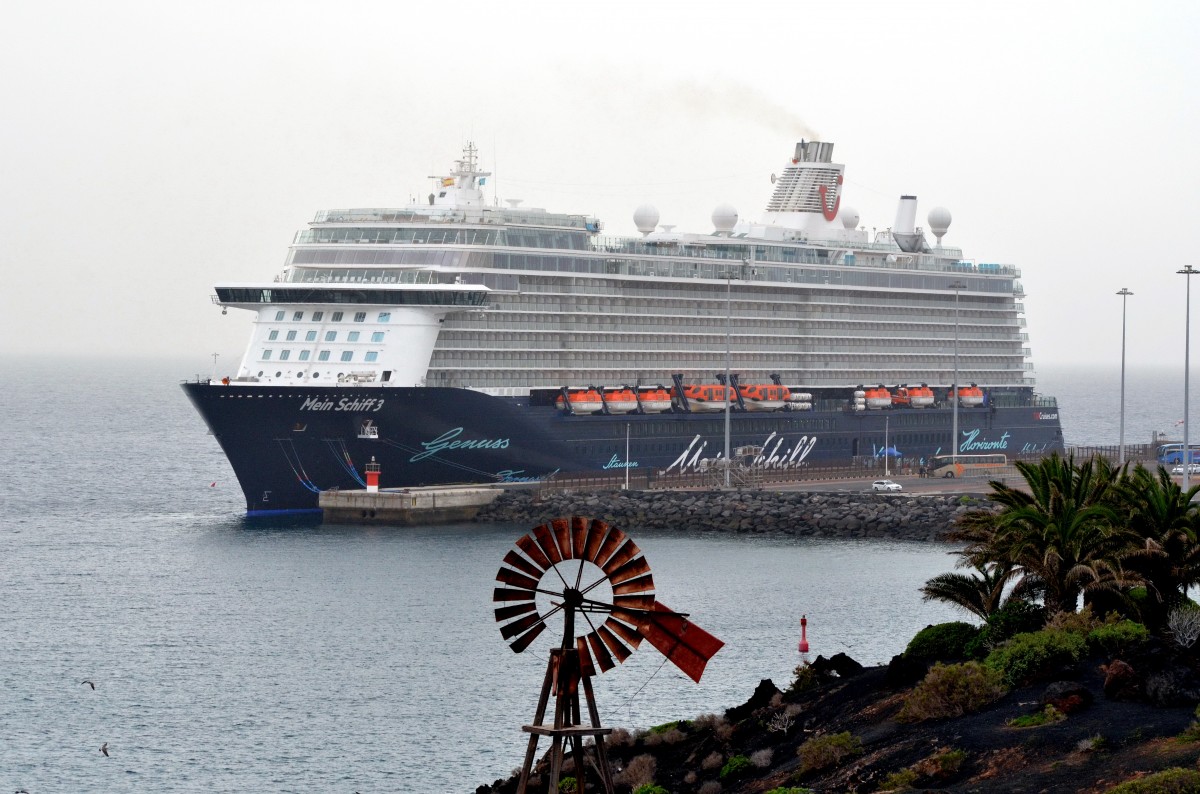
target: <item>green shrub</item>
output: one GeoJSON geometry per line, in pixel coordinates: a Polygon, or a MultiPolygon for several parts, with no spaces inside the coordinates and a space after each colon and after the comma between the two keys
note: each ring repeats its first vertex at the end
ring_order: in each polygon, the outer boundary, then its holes
{"type": "Polygon", "coordinates": [[[928,773],[935,776],[950,776],[958,773],[967,756],[965,751],[957,749],[946,749],[931,756],[921,763],[929,768],[928,773]]]}
{"type": "Polygon", "coordinates": [[[806,661],[797,666],[794,671],[794,678],[788,690],[791,693],[799,693],[814,688],[822,682],[822,678],[806,661]]]}
{"type": "Polygon", "coordinates": [[[1086,638],[1088,647],[1092,652],[1103,651],[1110,654],[1122,651],[1133,646],[1139,645],[1149,639],[1149,630],[1142,624],[1127,619],[1114,623],[1107,623],[1089,632],[1086,638]]]}
{"type": "Polygon", "coordinates": [[[1045,624],[1048,616],[1044,607],[1021,599],[1010,599],[1005,605],[991,615],[986,624],[973,640],[969,642],[965,650],[971,658],[984,658],[988,652],[1016,634],[1039,631],[1045,624]]]}
{"type": "Polygon", "coordinates": [[[562,778],[559,783],[558,788],[560,794],[578,794],[578,783],[575,777],[568,776],[562,778]]]}
{"type": "Polygon", "coordinates": [[[966,646],[981,632],[980,628],[965,622],[949,622],[925,627],[912,638],[904,652],[904,656],[911,659],[934,661],[956,660],[966,656],[966,646]]]}
{"type": "Polygon", "coordinates": [[[646,783],[633,790],[633,794],[670,794],[666,788],[653,783],[646,783]]]}
{"type": "Polygon", "coordinates": [[[879,791],[894,791],[912,788],[919,778],[919,773],[914,768],[907,768],[887,775],[879,784],[879,791]]]}
{"type": "Polygon", "coordinates": [[[719,778],[724,778],[728,776],[735,775],[753,766],[752,762],[747,756],[738,754],[731,757],[722,768],[719,774],[719,778]]]}
{"type": "Polygon", "coordinates": [[[1175,768],[1149,775],[1117,785],[1107,790],[1106,794],[1197,794],[1200,790],[1200,771],[1180,768],[1175,768]]]}
{"type": "Polygon", "coordinates": [[[796,750],[800,760],[800,773],[824,769],[836,765],[845,759],[859,755],[863,752],[861,741],[848,732],[811,738],[804,743],[796,750]]]}
{"type": "Polygon", "coordinates": [[[650,734],[664,734],[671,730],[687,724],[685,721],[672,721],[660,725],[651,727],[648,732],[650,734]]]}
{"type": "Polygon", "coordinates": [[[1006,724],[1011,727],[1020,728],[1038,727],[1047,724],[1061,721],[1066,719],[1066,715],[1053,706],[1048,704],[1040,711],[1033,714],[1020,716],[1009,720],[1006,724]]]}
{"type": "Polygon", "coordinates": [[[1080,635],[1065,630],[1043,630],[1038,632],[1018,634],[990,653],[984,663],[987,667],[1000,673],[1004,686],[1014,688],[1051,673],[1055,673],[1078,662],[1086,652],[1087,641],[1080,635]]]}
{"type": "Polygon", "coordinates": [[[949,665],[935,664],[920,683],[910,692],[897,716],[899,722],[917,722],[930,719],[960,716],[978,711],[1002,697],[1006,693],[999,673],[975,661],[949,665]]]}
{"type": "Polygon", "coordinates": [[[808,788],[798,787],[778,787],[763,793],[766,794],[813,794],[812,790],[808,788]]]}

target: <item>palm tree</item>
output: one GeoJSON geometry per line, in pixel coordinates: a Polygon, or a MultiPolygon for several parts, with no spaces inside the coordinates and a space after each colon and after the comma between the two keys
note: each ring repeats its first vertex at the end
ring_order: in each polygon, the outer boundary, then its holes
{"type": "Polygon", "coordinates": [[[1126,533],[1118,527],[1114,506],[1125,471],[1096,456],[1077,465],[1072,457],[1063,458],[1056,454],[1036,462],[1016,462],[1028,490],[1015,488],[996,481],[991,482],[992,501],[1000,506],[998,511],[975,511],[964,516],[953,538],[967,541],[963,559],[978,569],[991,563],[1018,569],[1026,586],[1039,585],[1048,612],[1076,611],[1080,594],[1121,587],[1129,582],[1120,564],[1120,553],[1126,542],[1126,533]]]}
{"type": "Polygon", "coordinates": [[[1186,600],[1188,587],[1200,583],[1200,533],[1196,530],[1200,515],[1192,499],[1200,489],[1200,484],[1193,486],[1185,493],[1161,465],[1154,473],[1139,464],[1121,489],[1120,509],[1125,522],[1132,534],[1131,545],[1123,556],[1124,565],[1143,580],[1147,590],[1147,601],[1142,606],[1142,617],[1149,627],[1160,629],[1165,626],[1169,612],[1186,600]]]}
{"type": "Polygon", "coordinates": [[[1023,596],[1016,588],[1006,595],[1006,589],[1019,572],[1012,564],[987,563],[973,567],[980,576],[951,572],[932,577],[921,589],[924,601],[938,600],[955,605],[980,618],[985,622],[1011,599],[1023,596]]]}

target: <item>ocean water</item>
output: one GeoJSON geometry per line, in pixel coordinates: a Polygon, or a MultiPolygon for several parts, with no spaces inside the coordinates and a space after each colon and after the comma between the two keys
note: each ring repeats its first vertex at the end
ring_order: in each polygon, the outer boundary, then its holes
{"type": "MultiPolygon", "coordinates": [[[[240,493],[225,459],[177,385],[189,373],[173,362],[7,362],[0,509],[2,604],[0,611],[0,786],[36,792],[464,792],[508,774],[520,763],[544,670],[548,638],[521,654],[513,654],[499,636],[489,599],[500,560],[527,526],[480,525],[398,528],[244,523],[240,493]]],[[[785,686],[797,663],[798,617],[807,614],[813,655],[845,652],[865,664],[887,662],[922,625],[959,617],[945,605],[921,603],[918,587],[954,564],[945,545],[844,542],[645,531],[628,526],[654,570],[658,597],[726,642],[696,686],[647,645],[595,683],[604,724],[640,728],[743,703],[762,677],[785,686]]],[[[1045,393],[1057,393],[1069,443],[1116,443],[1109,373],[1083,372],[1059,379],[1044,377],[1045,393]]],[[[1170,372],[1130,378],[1127,440],[1177,419],[1170,372]]]]}

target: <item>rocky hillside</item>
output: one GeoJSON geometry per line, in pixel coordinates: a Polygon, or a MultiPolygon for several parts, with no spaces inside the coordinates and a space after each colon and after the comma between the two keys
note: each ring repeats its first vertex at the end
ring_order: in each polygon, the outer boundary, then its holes
{"type": "MultiPolygon", "coordinates": [[[[720,715],[704,715],[635,734],[617,730],[608,743],[618,794],[678,794],[921,791],[981,792],[1108,792],[1121,783],[1140,779],[1139,787],[1119,791],[1200,791],[1200,775],[1195,769],[1200,749],[1200,730],[1195,711],[1200,695],[1197,657],[1154,639],[1123,649],[1119,661],[1110,653],[1093,653],[1074,663],[1037,671],[1031,681],[985,697],[965,694],[971,686],[945,689],[932,699],[916,683],[924,676],[944,675],[946,670],[900,655],[887,667],[863,668],[845,656],[819,660],[781,690],[765,679],[747,702],[720,715]],[[1152,774],[1178,767],[1174,788],[1152,774]],[[949,703],[964,707],[956,716],[934,716],[949,703]]],[[[477,788],[477,794],[513,794],[516,778],[477,788]]],[[[541,766],[532,791],[545,791],[545,766],[541,766]]],[[[587,791],[599,791],[591,774],[587,791]]]]}

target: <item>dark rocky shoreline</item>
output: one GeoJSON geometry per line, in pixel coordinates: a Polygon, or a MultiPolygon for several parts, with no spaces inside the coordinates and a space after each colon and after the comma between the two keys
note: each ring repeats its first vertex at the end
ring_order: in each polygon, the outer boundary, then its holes
{"type": "Polygon", "coordinates": [[[878,538],[917,541],[941,541],[962,512],[990,508],[991,502],[982,496],[933,494],[924,495],[828,492],[772,491],[633,491],[567,492],[544,494],[530,490],[509,490],[479,512],[474,520],[482,522],[540,523],[556,517],[582,515],[600,519],[623,528],[678,529],[709,532],[774,533],[831,538],[878,538]]]}

